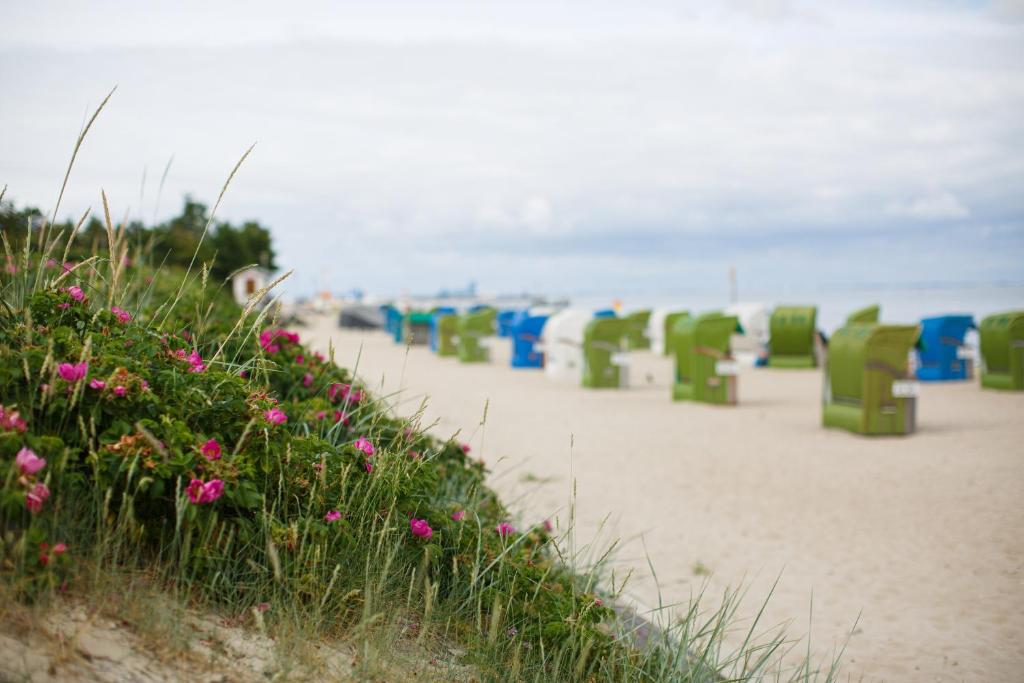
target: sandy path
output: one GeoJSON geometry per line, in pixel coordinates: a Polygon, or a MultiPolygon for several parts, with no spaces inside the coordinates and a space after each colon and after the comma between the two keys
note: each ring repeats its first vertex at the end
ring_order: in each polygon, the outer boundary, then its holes
{"type": "MultiPolygon", "coordinates": [[[[625,540],[617,561],[647,575],[641,533],[667,601],[685,600],[707,580],[709,597],[744,582],[750,586],[747,609],[754,609],[781,571],[782,578],[767,612],[767,624],[790,622],[792,635],[806,634],[813,590],[813,652],[825,658],[862,614],[847,651],[845,671],[870,681],[1022,681],[1024,672],[1024,396],[978,390],[976,384],[925,385],[919,402],[919,433],[909,438],[868,439],[820,427],[820,374],[816,371],[745,370],[741,376],[739,409],[670,402],[671,363],[650,353],[635,354],[630,391],[593,391],[550,381],[539,371],[509,369],[507,343],[497,345],[490,365],[467,365],[434,356],[423,346],[405,350],[380,333],[340,331],[332,318],[311,319],[307,339],[323,350],[332,337],[338,362],[353,367],[361,348],[359,373],[369,385],[397,393],[398,412],[410,415],[428,395],[427,420],[439,420],[436,431],[445,437],[459,429],[494,471],[492,483],[531,522],[553,514],[566,521],[573,477],[577,483],[577,525],[581,537],[592,537],[607,516],[603,535],[625,540]],[[698,563],[712,572],[710,579],[695,572],[698,563]],[[487,425],[478,426],[488,402],[487,425]]],[[[632,582],[630,593],[648,605],[658,602],[652,583],[644,578],[632,582]]]]}

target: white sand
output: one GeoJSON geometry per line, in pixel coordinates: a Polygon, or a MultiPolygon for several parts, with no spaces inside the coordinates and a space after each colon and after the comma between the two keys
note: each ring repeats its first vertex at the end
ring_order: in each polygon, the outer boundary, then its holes
{"type": "MultiPolygon", "coordinates": [[[[670,401],[671,362],[647,352],[635,354],[630,391],[589,390],[548,380],[541,371],[508,368],[508,341],[497,344],[491,365],[469,365],[433,356],[425,346],[405,350],[382,333],[342,331],[327,317],[313,320],[305,338],[323,350],[333,337],[337,361],[352,368],[362,347],[359,374],[370,386],[397,393],[398,412],[411,415],[428,396],[426,418],[444,438],[458,430],[494,471],[490,481],[529,523],[553,514],[566,523],[573,478],[577,483],[577,525],[580,537],[591,538],[608,516],[604,536],[624,539],[617,562],[649,575],[639,536],[643,535],[666,601],[684,601],[707,580],[707,596],[718,600],[727,587],[748,584],[747,612],[754,610],[780,572],[782,578],[767,611],[766,625],[789,622],[792,636],[806,635],[813,591],[812,653],[827,658],[862,614],[846,653],[844,671],[869,681],[1022,681],[1024,671],[1024,395],[980,390],[976,383],[924,384],[919,402],[919,433],[905,438],[866,438],[820,427],[820,372],[745,369],[740,378],[740,406],[734,409],[670,401]],[[694,573],[698,562],[712,572],[710,579],[694,573]],[[487,421],[479,426],[487,403],[487,421]]],[[[649,578],[633,581],[630,594],[650,605],[658,601],[649,578]]]]}

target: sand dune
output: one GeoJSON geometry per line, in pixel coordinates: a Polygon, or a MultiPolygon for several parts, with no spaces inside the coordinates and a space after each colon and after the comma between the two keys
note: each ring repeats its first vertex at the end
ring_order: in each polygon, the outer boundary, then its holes
{"type": "Polygon", "coordinates": [[[740,378],[740,407],[728,408],[670,402],[671,363],[650,353],[635,354],[630,391],[595,391],[549,381],[541,372],[509,369],[507,343],[497,343],[492,365],[467,365],[434,356],[425,347],[401,348],[382,334],[338,331],[333,316],[311,320],[307,338],[322,350],[332,338],[338,362],[353,367],[368,384],[393,394],[398,412],[411,415],[427,397],[426,418],[442,436],[459,431],[494,471],[491,483],[531,522],[553,515],[566,523],[573,479],[577,482],[576,512],[579,535],[623,538],[617,564],[638,571],[629,593],[648,605],[658,602],[643,546],[655,565],[665,601],[685,600],[707,580],[709,596],[718,597],[726,587],[748,584],[747,612],[753,611],[781,572],[781,580],[767,611],[766,624],[789,623],[793,635],[806,634],[813,591],[813,653],[825,658],[862,615],[848,646],[845,671],[869,681],[1024,681],[1024,396],[980,390],[975,383],[924,385],[919,402],[919,433],[907,438],[865,438],[820,427],[820,372],[745,369],[740,378]]]}

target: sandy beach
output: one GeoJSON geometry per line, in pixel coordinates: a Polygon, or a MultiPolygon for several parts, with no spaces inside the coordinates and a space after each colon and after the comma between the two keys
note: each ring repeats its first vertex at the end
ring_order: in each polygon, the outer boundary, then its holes
{"type": "Polygon", "coordinates": [[[568,524],[574,480],[577,538],[621,539],[616,556],[617,573],[635,570],[628,594],[644,605],[657,605],[658,593],[646,564],[650,555],[665,603],[686,601],[706,583],[706,608],[715,606],[726,588],[744,585],[749,591],[742,612],[752,614],[781,575],[762,624],[787,624],[791,636],[813,635],[810,648],[816,660],[828,659],[860,617],[846,650],[844,672],[867,681],[1024,681],[1024,395],[979,390],[976,382],[922,385],[917,433],[907,438],[866,438],[820,427],[820,371],[742,370],[739,408],[670,402],[671,361],[648,352],[635,353],[629,391],[595,391],[549,380],[541,371],[509,369],[507,340],[496,340],[490,365],[470,365],[435,356],[425,347],[396,346],[383,332],[341,331],[333,315],[309,319],[304,338],[323,352],[333,342],[337,363],[354,368],[370,388],[389,396],[399,414],[413,415],[426,400],[424,420],[440,437],[458,433],[491,468],[490,482],[529,524],[550,517],[568,524]]]}

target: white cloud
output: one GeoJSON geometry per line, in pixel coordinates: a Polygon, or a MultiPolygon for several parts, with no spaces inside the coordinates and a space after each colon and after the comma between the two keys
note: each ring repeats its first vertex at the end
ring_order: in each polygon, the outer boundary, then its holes
{"type": "Polygon", "coordinates": [[[938,221],[950,219],[961,219],[970,216],[970,210],[953,195],[947,192],[940,192],[916,198],[908,202],[890,204],[887,208],[888,213],[895,216],[903,216],[920,220],[938,221]]]}

